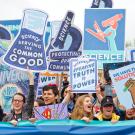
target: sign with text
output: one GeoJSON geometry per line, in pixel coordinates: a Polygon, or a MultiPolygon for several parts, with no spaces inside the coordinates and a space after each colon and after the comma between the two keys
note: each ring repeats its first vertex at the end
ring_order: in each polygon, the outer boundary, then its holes
{"type": "Polygon", "coordinates": [[[43,36],[46,25],[46,23],[48,15],[45,13],[41,11],[31,9],[27,9],[24,11],[24,15],[22,21],[22,25],[20,30],[14,41],[13,41],[11,46],[5,56],[4,59],[5,62],[10,65],[16,67],[20,69],[26,70],[28,68],[31,70],[38,72],[39,71],[48,69],[47,68],[45,53],[45,50],[43,40],[43,36]]]}
{"type": "Polygon", "coordinates": [[[98,60],[98,67],[102,69],[103,67],[103,63],[114,62],[120,62],[124,61],[124,52],[125,28],[125,10],[123,9],[86,9],[85,11],[85,15],[84,34],[84,41],[83,54],[88,56],[92,59],[94,59],[98,60]]]}
{"type": "Polygon", "coordinates": [[[56,78],[57,80],[57,77],[53,75],[51,76],[46,76],[48,75],[41,73],[43,74],[40,73],[39,75],[37,89],[37,96],[36,94],[37,97],[42,95],[42,89],[45,85],[52,84],[56,84],[57,82],[56,78]]]}
{"type": "Polygon", "coordinates": [[[95,93],[95,87],[97,83],[97,64],[96,60],[92,60],[88,58],[81,58],[75,59],[75,58],[70,60],[70,79],[73,91],[73,92],[78,93],[95,93]]]}
{"type": "Polygon", "coordinates": [[[51,22],[50,29],[52,30],[51,33],[51,41],[46,52],[46,54],[48,57],[48,70],[51,71],[61,72],[62,71],[69,71],[69,62],[70,58],[73,58],[81,56],[82,52],[81,47],[82,39],[82,35],[80,31],[80,30],[75,27],[74,27],[73,23],[74,13],[70,11],[69,10],[65,16],[64,20],[51,22]]]}
{"type": "MultiPolygon", "coordinates": [[[[11,112],[12,103],[12,99],[13,95],[17,92],[21,92],[25,94],[23,95],[27,95],[28,94],[29,86],[29,80],[27,72],[23,72],[14,68],[10,67],[3,63],[0,63],[0,79],[1,77],[0,82],[0,103],[4,112],[8,113],[11,112]]],[[[37,80],[38,76],[37,74],[35,77],[34,84],[36,89],[37,84],[37,80]]]]}
{"type": "Polygon", "coordinates": [[[112,82],[113,84],[119,99],[120,103],[126,107],[127,108],[132,108],[135,103],[135,63],[125,66],[122,67],[114,70],[110,70],[109,73],[112,80],[112,82]]]}

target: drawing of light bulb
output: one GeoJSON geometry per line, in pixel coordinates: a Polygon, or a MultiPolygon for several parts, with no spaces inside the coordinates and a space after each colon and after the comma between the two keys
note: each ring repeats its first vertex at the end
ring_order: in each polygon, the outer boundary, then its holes
{"type": "Polygon", "coordinates": [[[16,84],[8,83],[10,84],[6,84],[0,89],[1,91],[1,97],[2,103],[2,107],[4,111],[4,112],[9,113],[11,110],[12,98],[16,92],[22,92],[22,91],[16,84]]]}

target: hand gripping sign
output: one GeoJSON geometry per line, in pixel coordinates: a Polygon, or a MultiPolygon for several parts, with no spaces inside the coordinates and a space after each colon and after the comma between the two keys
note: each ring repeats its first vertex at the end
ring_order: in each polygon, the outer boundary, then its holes
{"type": "Polygon", "coordinates": [[[46,70],[47,68],[46,60],[45,56],[45,52],[43,42],[43,34],[45,29],[46,23],[48,16],[47,14],[41,11],[30,9],[26,9],[24,12],[24,16],[22,21],[21,28],[18,35],[12,44],[10,49],[8,51],[4,58],[4,61],[8,64],[15,67],[22,69],[26,69],[29,68],[29,69],[37,72],[42,70],[46,70]]]}

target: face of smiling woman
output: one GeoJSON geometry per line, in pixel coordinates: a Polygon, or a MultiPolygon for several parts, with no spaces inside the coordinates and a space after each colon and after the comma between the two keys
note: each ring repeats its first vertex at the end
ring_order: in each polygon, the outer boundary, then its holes
{"type": "Polygon", "coordinates": [[[90,113],[92,111],[92,107],[91,98],[89,97],[85,97],[84,101],[83,102],[83,108],[85,113],[90,113]]]}

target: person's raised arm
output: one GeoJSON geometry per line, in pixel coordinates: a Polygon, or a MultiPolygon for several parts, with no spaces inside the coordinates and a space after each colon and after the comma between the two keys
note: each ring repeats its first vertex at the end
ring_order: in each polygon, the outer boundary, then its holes
{"type": "Polygon", "coordinates": [[[68,86],[66,89],[67,93],[62,102],[63,103],[68,104],[70,102],[71,96],[71,90],[72,90],[71,86],[68,86]]]}
{"type": "Polygon", "coordinates": [[[32,71],[28,70],[27,72],[29,80],[29,87],[27,99],[26,105],[27,109],[26,110],[30,118],[32,115],[34,103],[35,94],[34,87],[34,76],[32,71]]]}
{"type": "Polygon", "coordinates": [[[101,94],[101,89],[99,83],[96,87],[96,95],[100,103],[102,102],[100,101],[104,98],[103,97],[101,94]]]}
{"type": "Polygon", "coordinates": [[[28,73],[29,82],[29,85],[34,85],[34,76],[32,71],[28,70],[27,74],[28,73]]]}

